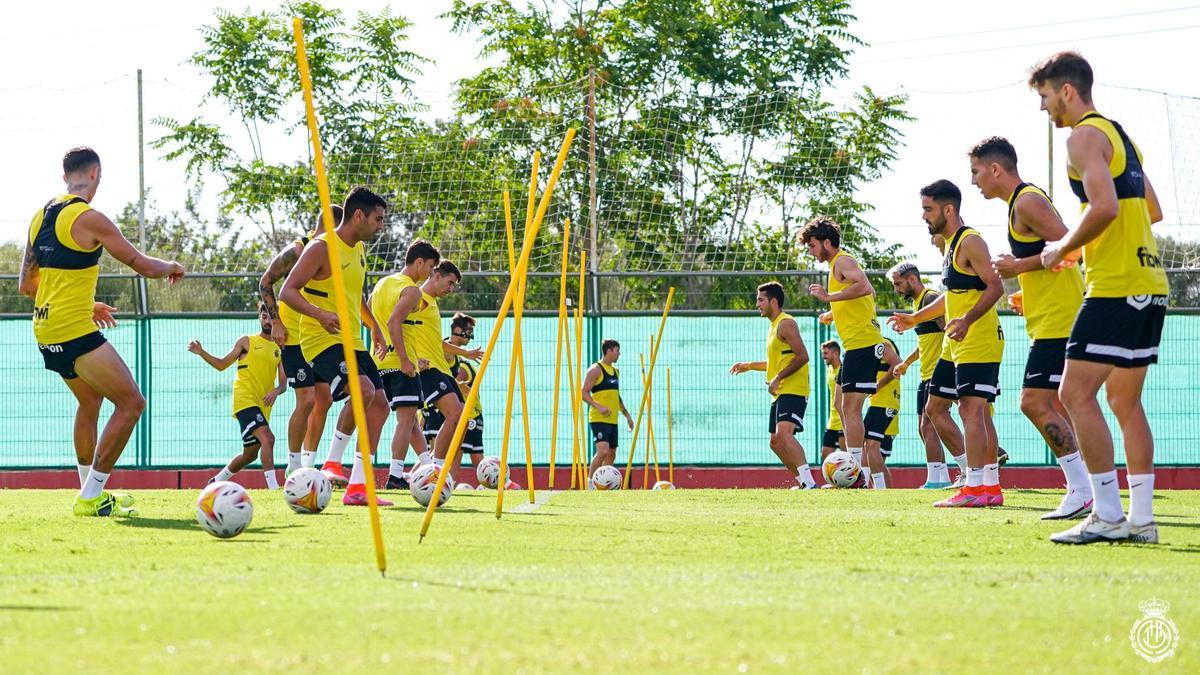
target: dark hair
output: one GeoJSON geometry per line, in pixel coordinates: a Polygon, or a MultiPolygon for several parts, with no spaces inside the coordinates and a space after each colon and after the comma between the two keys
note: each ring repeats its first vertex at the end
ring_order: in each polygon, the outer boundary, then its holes
{"type": "Polygon", "coordinates": [[[818,216],[807,223],[801,231],[799,237],[799,241],[805,244],[814,239],[818,241],[829,241],[834,248],[839,248],[841,236],[840,228],[834,220],[827,216],[818,216]]]}
{"type": "Polygon", "coordinates": [[[458,267],[450,260],[446,259],[440,261],[433,271],[435,273],[443,276],[448,275],[454,275],[461,282],[462,274],[458,267]]]}
{"type": "Polygon", "coordinates": [[[476,320],[469,315],[461,312],[458,312],[453,315],[451,322],[451,329],[460,331],[469,327],[474,327],[476,320]]]}
{"type": "Polygon", "coordinates": [[[602,355],[607,354],[608,351],[615,348],[619,348],[619,343],[617,340],[609,338],[602,341],[601,346],[602,355]]]}
{"type": "Polygon", "coordinates": [[[955,184],[948,180],[944,179],[940,179],[924,187],[920,191],[920,196],[929,198],[940,205],[950,204],[954,206],[957,211],[961,206],[961,192],[955,184]]]}
{"type": "Polygon", "coordinates": [[[89,169],[94,165],[100,165],[100,159],[98,155],[92,148],[85,146],[80,146],[68,150],[64,155],[62,162],[64,174],[70,174],[85,169],[89,169]]]}
{"type": "Polygon", "coordinates": [[[776,301],[778,305],[782,308],[785,301],[785,295],[783,287],[778,281],[772,281],[761,284],[756,288],[757,292],[765,294],[768,299],[772,299],[776,301]]]}
{"type": "Polygon", "coordinates": [[[1015,173],[1017,168],[1017,155],[1014,147],[1006,138],[994,136],[985,139],[976,144],[968,153],[971,158],[983,163],[998,163],[1008,172],[1015,173]]]}
{"type": "MultiPolygon", "coordinates": [[[[331,210],[335,227],[340,224],[343,219],[344,210],[341,205],[333,204],[331,206],[331,210]]],[[[315,221],[314,232],[319,233],[324,229],[323,215],[319,208],[315,221]]]]}
{"type": "Polygon", "coordinates": [[[827,348],[841,355],[841,346],[837,341],[833,340],[829,340],[821,345],[822,348],[827,348]]]}
{"type": "Polygon", "coordinates": [[[358,186],[351,189],[344,200],[344,217],[353,218],[355,211],[362,211],[365,216],[369,215],[377,208],[387,209],[387,202],[380,196],[364,186],[358,186]]]}
{"type": "Polygon", "coordinates": [[[418,260],[429,260],[440,261],[440,252],[428,241],[423,239],[419,239],[412,242],[408,248],[405,255],[405,264],[410,265],[414,263],[418,260]]]}
{"type": "Polygon", "coordinates": [[[259,301],[257,309],[258,312],[262,312],[266,310],[267,308],[266,303],[263,301],[259,301]]]}
{"type": "Polygon", "coordinates": [[[1051,56],[1034,66],[1031,71],[1028,83],[1030,87],[1036,88],[1048,82],[1057,89],[1064,84],[1072,84],[1084,102],[1091,103],[1091,93],[1093,82],[1093,72],[1089,63],[1079,53],[1072,51],[1062,51],[1051,56]]]}

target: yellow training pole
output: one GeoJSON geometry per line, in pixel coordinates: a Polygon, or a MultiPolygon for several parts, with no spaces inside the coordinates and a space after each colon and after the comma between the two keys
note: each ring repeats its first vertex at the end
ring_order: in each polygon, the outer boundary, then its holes
{"type": "MultiPolygon", "coordinates": [[[[566,135],[534,218],[533,223],[526,235],[520,259],[517,266],[517,277],[523,276],[528,268],[529,260],[532,250],[531,244],[540,228],[559,176],[576,133],[575,128],[569,128],[566,135]]],[[[513,303],[517,285],[510,280],[486,349],[476,375],[476,385],[472,387],[463,408],[471,411],[477,402],[481,383],[505,318],[513,303]]],[[[419,536],[421,541],[426,535],[449,473],[450,465],[446,463],[439,474],[438,481],[423,520],[419,536]]],[[[467,417],[461,415],[451,442],[452,449],[460,446],[466,430],[467,417]]]]}
{"type": "MultiPolygon", "coordinates": [[[[340,325],[339,333],[345,359],[353,417],[355,424],[358,450],[368,477],[365,481],[377,567],[383,576],[386,570],[386,558],[376,495],[374,470],[369,451],[363,392],[359,388],[359,372],[353,342],[352,325],[358,326],[358,308],[354,308],[353,319],[343,293],[335,293],[336,307],[340,325]]],[[[313,161],[324,230],[328,239],[336,236],[332,217],[331,200],[313,98],[313,92],[303,33],[302,20],[297,16],[293,20],[293,33],[308,126],[313,147],[313,161]]],[[[326,247],[334,287],[343,287],[345,283],[336,246],[330,245],[326,247]]]]}
{"type": "Polygon", "coordinates": [[[668,473],[668,481],[674,486],[673,461],[673,432],[672,417],[671,374],[670,366],[666,369],[667,389],[667,413],[668,435],[668,462],[669,466],[668,473]]]}
{"type": "MultiPolygon", "coordinates": [[[[507,462],[511,429],[518,353],[514,339],[507,383],[505,413],[503,427],[499,477],[497,482],[498,508],[501,508],[503,492],[508,474],[507,462]]],[[[504,214],[511,276],[510,284],[516,284],[517,298],[513,306],[519,307],[520,299],[520,285],[516,275],[516,261],[514,251],[514,237],[509,192],[504,190],[503,197],[504,214]]],[[[535,182],[540,156],[536,151],[533,156],[532,169],[533,180],[535,182]]]]}
{"type": "Polygon", "coordinates": [[[580,427],[578,421],[580,413],[579,389],[581,385],[576,382],[572,344],[571,339],[571,321],[567,313],[565,305],[565,289],[563,313],[566,323],[564,338],[569,391],[570,395],[572,431],[572,460],[570,489],[575,489],[579,472],[578,468],[580,441],[579,435],[580,427]]]}
{"type": "MultiPolygon", "coordinates": [[[[670,287],[650,359],[649,370],[649,376],[652,378],[659,348],[661,344],[663,332],[672,302],[675,288],[670,287]]],[[[625,476],[623,482],[623,488],[628,490],[630,483],[630,473],[634,459],[633,449],[636,445],[638,432],[647,403],[646,393],[644,391],[640,405],[629,456],[625,476]]]]}
{"type": "MultiPolygon", "coordinates": [[[[647,423],[649,446],[652,456],[652,460],[654,465],[656,482],[661,481],[661,475],[657,452],[657,443],[652,422],[653,418],[653,381],[652,377],[648,377],[646,386],[649,391],[648,414],[647,423]]],[[[654,338],[650,335],[651,351],[654,351],[654,338]]]]}
{"type": "Polygon", "coordinates": [[[561,381],[562,349],[563,334],[566,320],[566,273],[567,269],[570,235],[570,219],[566,218],[563,228],[563,241],[562,260],[560,266],[560,290],[558,314],[554,381],[552,388],[553,393],[552,408],[552,424],[550,442],[548,487],[551,491],[554,487],[556,464],[556,454],[559,400],[561,381]]]}
{"type": "Polygon", "coordinates": [[[587,489],[587,482],[590,477],[587,470],[590,464],[590,460],[588,452],[588,415],[583,414],[586,410],[582,398],[582,384],[588,368],[584,366],[582,351],[584,332],[583,321],[585,310],[585,301],[587,258],[587,250],[582,250],[579,271],[579,283],[578,304],[576,308],[576,363],[578,370],[579,393],[580,401],[580,432],[581,489],[587,489]]]}
{"type": "MultiPolygon", "coordinates": [[[[652,422],[653,412],[652,395],[650,387],[650,382],[647,376],[645,365],[644,354],[639,352],[639,357],[641,377],[644,392],[647,397],[647,440],[644,452],[643,481],[643,489],[648,489],[648,484],[650,453],[653,440],[653,429],[652,422]]],[[[650,351],[653,352],[653,336],[650,337],[650,351]]]]}

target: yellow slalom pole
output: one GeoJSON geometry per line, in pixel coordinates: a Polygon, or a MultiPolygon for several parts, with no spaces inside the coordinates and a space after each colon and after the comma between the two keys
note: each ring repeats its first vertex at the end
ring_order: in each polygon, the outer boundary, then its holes
{"type": "MultiPolygon", "coordinates": [[[[652,456],[652,460],[654,465],[656,482],[661,481],[661,475],[657,452],[657,443],[652,422],[653,418],[653,377],[648,377],[646,386],[649,391],[649,395],[647,425],[649,446],[652,456]]],[[[654,338],[650,335],[651,351],[654,351],[654,338]]]]}
{"type": "MultiPolygon", "coordinates": [[[[653,428],[652,424],[653,412],[652,394],[650,387],[650,382],[647,376],[645,365],[644,354],[639,352],[639,360],[641,368],[641,378],[644,392],[647,397],[647,440],[644,452],[643,481],[643,490],[649,487],[648,483],[650,454],[653,441],[653,428]]],[[[653,336],[651,336],[650,343],[650,351],[653,352],[653,336]]]]}
{"type": "Polygon", "coordinates": [[[588,448],[587,417],[582,399],[582,389],[583,379],[587,371],[583,364],[582,355],[583,336],[584,332],[583,323],[584,312],[587,259],[587,250],[582,250],[579,274],[579,301],[576,307],[576,365],[578,369],[579,401],[580,417],[579,421],[580,429],[580,489],[586,490],[589,477],[587,471],[589,464],[588,448]]]}
{"type": "Polygon", "coordinates": [[[667,413],[668,435],[668,481],[674,486],[673,461],[673,432],[672,417],[671,372],[670,367],[666,368],[667,382],[667,413]]]}
{"type": "MultiPolygon", "coordinates": [[[[571,321],[565,305],[565,288],[563,312],[566,323],[564,335],[567,374],[571,408],[572,436],[572,454],[571,481],[569,489],[575,489],[578,474],[580,440],[579,436],[580,426],[578,422],[580,412],[580,402],[578,398],[580,384],[576,383],[572,344],[571,339],[571,321]]],[[[565,283],[565,274],[563,278],[565,283]]]]}
{"type": "MultiPolygon", "coordinates": [[[[517,363],[518,358],[515,340],[514,340],[506,390],[506,401],[503,427],[499,477],[497,483],[498,511],[501,507],[504,489],[508,472],[507,462],[511,430],[517,363]]],[[[504,191],[503,196],[504,213],[511,277],[510,283],[516,284],[517,299],[514,306],[519,307],[520,297],[520,285],[516,275],[516,259],[514,251],[514,236],[511,213],[510,197],[508,191],[504,191]]],[[[540,157],[539,152],[533,155],[532,172],[535,182],[540,157]]]]}
{"type": "Polygon", "coordinates": [[[566,218],[563,228],[563,243],[562,258],[560,266],[560,289],[557,331],[554,380],[552,387],[552,410],[550,446],[549,455],[549,467],[548,488],[552,490],[554,486],[556,466],[556,452],[560,387],[561,383],[562,347],[563,336],[566,319],[566,273],[567,269],[570,235],[570,219],[566,218]]]}
{"type": "MultiPolygon", "coordinates": [[[[651,353],[649,368],[649,376],[652,377],[663,333],[672,302],[675,288],[670,287],[655,341],[654,348],[651,353]]],[[[639,411],[629,454],[626,472],[623,483],[623,488],[628,490],[630,483],[630,473],[634,459],[633,449],[636,445],[637,437],[641,421],[647,405],[646,391],[644,392],[639,407],[639,411]]]]}
{"type": "MultiPolygon", "coordinates": [[[[368,477],[365,481],[377,568],[383,576],[386,571],[386,559],[375,487],[374,470],[370,454],[363,395],[359,386],[359,373],[350,326],[358,326],[358,308],[354,308],[353,320],[344,293],[334,293],[340,326],[339,334],[346,364],[353,417],[355,423],[358,452],[368,477]]],[[[311,77],[306,51],[301,17],[294,17],[293,22],[293,34],[308,126],[313,147],[313,161],[325,235],[331,239],[336,236],[332,215],[330,194],[315,110],[311,77]]],[[[337,247],[329,244],[326,248],[334,286],[340,288],[345,284],[337,247]]]]}
{"type": "MultiPolygon", "coordinates": [[[[534,218],[533,223],[526,235],[520,259],[517,266],[517,277],[523,276],[528,267],[532,246],[549,205],[557,181],[576,133],[575,128],[569,128],[566,135],[534,218]]],[[[481,383],[506,316],[513,304],[517,286],[514,280],[510,280],[486,349],[476,375],[476,385],[471,388],[464,406],[464,410],[472,410],[477,402],[481,383]]],[[[421,541],[426,535],[450,471],[450,464],[445,462],[439,475],[435,490],[425,514],[419,536],[421,541]]],[[[457,448],[461,443],[466,430],[467,416],[460,416],[451,441],[451,448],[457,448]]]]}

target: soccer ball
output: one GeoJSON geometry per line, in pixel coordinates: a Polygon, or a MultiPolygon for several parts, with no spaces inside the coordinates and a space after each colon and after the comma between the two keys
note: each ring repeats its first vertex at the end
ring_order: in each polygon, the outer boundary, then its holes
{"type": "MultiPolygon", "coordinates": [[[[499,483],[500,475],[500,460],[496,457],[485,457],[476,468],[476,473],[477,479],[481,488],[485,487],[491,489],[496,489],[499,483]]],[[[506,471],[505,482],[507,484],[508,475],[506,471]]]]}
{"type": "Polygon", "coordinates": [[[660,480],[653,485],[652,490],[672,490],[677,489],[671,482],[664,480],[660,480]]]}
{"type": "Polygon", "coordinates": [[[457,483],[454,488],[455,491],[472,491],[476,488],[467,483],[457,483]]]}
{"type": "Polygon", "coordinates": [[[210,484],[201,491],[196,503],[196,517],[201,527],[210,534],[219,538],[231,538],[241,533],[251,522],[253,515],[253,506],[249,495],[239,484],[227,481],[221,481],[210,484]]]}
{"type": "MultiPolygon", "coordinates": [[[[440,470],[437,465],[429,462],[414,469],[409,478],[410,492],[416,502],[425,508],[429,505],[436,487],[440,470]]],[[[448,475],[447,479],[439,498],[438,506],[444,505],[449,498],[451,493],[456,487],[452,477],[448,475]]]]}
{"type": "Polygon", "coordinates": [[[321,472],[313,468],[301,468],[290,475],[286,480],[283,491],[284,499],[292,510],[301,514],[316,514],[322,512],[330,501],[332,486],[328,478],[321,472]]]}
{"type": "Polygon", "coordinates": [[[837,488],[846,488],[853,487],[860,478],[862,473],[860,465],[849,452],[841,451],[836,451],[829,454],[822,463],[822,473],[827,483],[837,488]]]}
{"type": "Polygon", "coordinates": [[[614,466],[609,465],[605,465],[598,468],[593,474],[591,478],[591,483],[596,490],[620,490],[622,486],[623,477],[619,469],[614,466]]]}

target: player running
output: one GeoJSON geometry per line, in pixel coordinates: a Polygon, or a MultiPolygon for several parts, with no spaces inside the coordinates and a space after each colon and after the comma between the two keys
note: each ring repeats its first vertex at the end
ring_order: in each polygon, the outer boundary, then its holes
{"type": "Polygon", "coordinates": [[[845,450],[845,437],[838,411],[840,403],[840,390],[837,384],[838,376],[841,365],[841,346],[834,340],[830,340],[821,345],[821,356],[826,368],[826,386],[828,390],[829,402],[829,417],[822,438],[821,456],[822,460],[837,449],[845,450]]]}
{"type": "MultiPolygon", "coordinates": [[[[359,374],[358,382],[347,381],[347,366],[339,334],[340,327],[335,294],[341,293],[351,314],[357,310],[361,318],[369,318],[370,312],[363,298],[366,269],[365,243],[373,238],[383,227],[387,204],[381,197],[365,187],[352,188],[345,200],[343,218],[331,237],[323,232],[308,244],[283,284],[279,298],[291,308],[302,315],[299,326],[302,355],[310,364],[317,380],[328,384],[333,401],[342,401],[350,395],[350,387],[358,386],[363,398],[369,454],[373,457],[387,414],[387,402],[379,374],[360,335],[360,320],[350,326],[359,374]],[[340,262],[343,285],[335,288],[329,261],[328,246],[336,246],[340,262]]],[[[366,505],[366,471],[374,481],[373,469],[363,466],[361,453],[354,451],[354,464],[343,501],[344,505],[366,505]]],[[[356,424],[348,400],[338,416],[336,440],[344,449],[356,424]]],[[[378,500],[379,505],[391,505],[387,500],[378,500]]],[[[340,469],[340,456],[334,466],[340,469]]]]}
{"type": "Polygon", "coordinates": [[[792,316],[783,311],[785,296],[783,286],[777,282],[768,282],[758,286],[756,304],[761,316],[771,321],[767,336],[765,361],[734,363],[729,372],[734,375],[750,371],[762,371],[766,373],[767,390],[773,396],[769,417],[770,447],[799,484],[792,489],[812,489],[816,486],[802,446],[794,435],[803,431],[803,419],[810,389],[808,364],[809,356],[796,322],[792,316]]]}
{"type": "Polygon", "coordinates": [[[841,417],[849,451],[862,466],[865,435],[863,420],[863,406],[868,396],[875,393],[877,364],[883,352],[883,340],[877,320],[874,289],[856,259],[840,250],[841,236],[840,228],[832,219],[822,216],[811,221],[800,231],[799,240],[818,261],[829,263],[828,289],[819,284],[810,284],[809,293],[819,300],[830,304],[833,320],[845,350],[839,375],[841,394],[841,417]]]}
{"type": "Polygon", "coordinates": [[[871,472],[871,485],[876,489],[886,489],[889,483],[885,457],[891,454],[892,441],[899,432],[899,415],[901,407],[901,393],[900,378],[894,375],[893,369],[901,365],[898,349],[892,339],[884,337],[884,349],[878,361],[877,372],[877,390],[867,401],[868,409],[864,420],[865,434],[864,452],[871,472]]]}
{"type": "Polygon", "coordinates": [[[1083,518],[1092,508],[1092,489],[1066,411],[1059,399],[1058,390],[1064,368],[1066,344],[1083,299],[1084,279],[1075,266],[1055,273],[1042,267],[1040,256],[1048,242],[1057,241],[1066,236],[1067,228],[1045,192],[1021,179],[1017,169],[1017,155],[1012,145],[1004,138],[992,137],[977,144],[969,153],[973,182],[986,199],[1004,199],[1008,206],[1008,237],[1011,253],[998,255],[993,263],[1001,277],[1018,279],[1021,291],[1021,310],[1026,320],[1026,331],[1031,341],[1021,395],[1021,410],[1037,429],[1057,458],[1067,480],[1067,492],[1057,510],[1042,515],[1042,519],[1064,519],[1083,518]]]}
{"type": "Polygon", "coordinates": [[[1153,437],[1140,399],[1149,364],[1156,363],[1170,288],[1150,225],[1163,219],[1160,204],[1143,167],[1141,153],[1120,125],[1098,114],[1092,100],[1093,69],[1077,52],[1059,52],[1036,67],[1028,79],[1055,125],[1073,129],[1067,142],[1069,182],[1084,206],[1080,225],[1059,242],[1047,245],[1040,256],[1045,269],[1055,270],[1081,250],[1087,266],[1085,298],[1066,345],[1066,364],[1058,393],[1071,418],[1092,483],[1094,498],[1092,514],[1078,526],[1051,536],[1052,542],[1077,544],[1124,540],[1157,544],[1159,535],[1153,514],[1153,437]],[[1122,508],[1114,463],[1113,440],[1096,397],[1102,385],[1123,433],[1131,505],[1127,521],[1122,508]]]}
{"type": "Polygon", "coordinates": [[[232,413],[239,426],[243,451],[208,482],[225,481],[259,457],[267,487],[272,490],[280,488],[273,461],[274,435],[268,425],[272,407],[277,398],[287,391],[287,377],[281,363],[281,349],[272,338],[273,323],[265,303],[259,302],[260,333],[256,335],[244,335],[237,340],[230,352],[220,359],[206,351],[198,340],[190,341],[188,351],[197,355],[220,373],[236,362],[237,370],[233,386],[232,413]],[[278,386],[272,386],[278,378],[278,386]]]}
{"type": "Polygon", "coordinates": [[[33,332],[47,369],[57,373],[78,402],[74,424],[74,443],[79,474],[87,472],[72,510],[76,516],[135,515],[132,496],[104,492],[104,488],[144,409],[145,400],[122,358],[97,328],[97,323],[112,324],[111,308],[95,300],[100,258],[105,251],[139,275],[149,278],[166,278],[173,284],[185,275],[180,263],[149,257],[135,248],[106,216],[90,206],[101,180],[101,164],[97,153],[89,147],[79,147],[67,151],[62,159],[66,192],[49,200],[32,218],[18,281],[19,292],[34,299],[33,332]],[[106,399],[115,405],[97,443],[96,434],[101,403],[106,399]]]}
{"type": "Polygon", "coordinates": [[[589,425],[593,438],[595,453],[589,466],[589,475],[593,475],[600,466],[613,465],[618,444],[618,413],[624,414],[629,430],[633,430],[633,420],[625,406],[619,392],[620,372],[615,366],[621,355],[619,342],[612,339],[604,339],[601,344],[601,359],[592,365],[584,375],[581,390],[582,401],[589,407],[589,425]]]}

